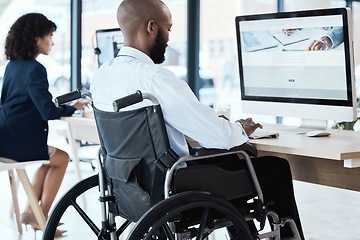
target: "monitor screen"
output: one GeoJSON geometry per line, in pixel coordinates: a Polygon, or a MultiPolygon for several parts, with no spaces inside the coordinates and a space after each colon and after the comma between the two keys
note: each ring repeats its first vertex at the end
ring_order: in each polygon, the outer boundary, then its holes
{"type": "Polygon", "coordinates": [[[99,67],[105,62],[115,57],[118,53],[123,44],[124,40],[123,34],[119,28],[115,28],[111,29],[101,29],[96,31],[96,40],[98,59],[98,65],[99,67]]]}
{"type": "Polygon", "coordinates": [[[240,80],[242,111],[246,113],[310,119],[345,121],[353,121],[356,117],[356,102],[354,76],[351,15],[350,10],[345,8],[328,9],[249,15],[236,17],[236,26],[240,80]]]}

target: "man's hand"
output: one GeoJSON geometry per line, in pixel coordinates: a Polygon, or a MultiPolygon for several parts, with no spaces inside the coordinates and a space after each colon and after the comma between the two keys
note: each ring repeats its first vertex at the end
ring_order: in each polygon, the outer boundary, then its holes
{"type": "Polygon", "coordinates": [[[331,47],[332,43],[329,37],[324,37],[320,39],[322,40],[315,40],[309,45],[308,50],[311,51],[327,50],[328,49],[331,47]]]}
{"type": "Polygon", "coordinates": [[[296,31],[298,30],[296,29],[282,29],[283,33],[287,36],[289,36],[295,32],[296,31]]]}
{"type": "Polygon", "coordinates": [[[261,124],[257,123],[256,123],[251,119],[253,118],[248,118],[246,119],[240,119],[236,121],[240,123],[248,136],[252,134],[257,128],[261,128],[262,130],[263,126],[261,124]]]}

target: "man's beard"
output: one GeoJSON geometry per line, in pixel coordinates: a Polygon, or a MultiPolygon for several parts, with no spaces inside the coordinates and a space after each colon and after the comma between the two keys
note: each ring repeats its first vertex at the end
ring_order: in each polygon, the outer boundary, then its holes
{"type": "Polygon", "coordinates": [[[163,32],[159,29],[158,33],[156,37],[155,42],[152,48],[150,53],[150,57],[156,65],[164,62],[165,60],[165,52],[167,45],[167,44],[163,35],[163,32]]]}

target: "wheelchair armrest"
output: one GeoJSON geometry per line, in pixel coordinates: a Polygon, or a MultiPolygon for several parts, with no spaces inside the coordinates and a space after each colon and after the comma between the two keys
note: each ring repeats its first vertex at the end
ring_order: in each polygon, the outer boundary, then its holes
{"type": "Polygon", "coordinates": [[[239,146],[234,147],[230,149],[224,149],[206,148],[202,147],[196,148],[192,148],[190,151],[190,155],[193,156],[197,157],[202,156],[217,154],[228,153],[240,151],[244,151],[249,155],[253,157],[256,157],[257,155],[257,149],[252,145],[248,142],[245,143],[239,146]]]}

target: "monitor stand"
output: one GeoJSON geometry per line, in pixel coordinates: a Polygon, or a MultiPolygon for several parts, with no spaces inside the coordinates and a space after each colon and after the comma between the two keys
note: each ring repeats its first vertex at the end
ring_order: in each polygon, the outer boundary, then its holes
{"type": "Polygon", "coordinates": [[[288,132],[299,134],[304,134],[310,131],[317,130],[326,130],[328,126],[328,122],[327,120],[323,120],[309,119],[302,118],[301,121],[301,123],[299,127],[288,128],[283,131],[288,132]]]}

